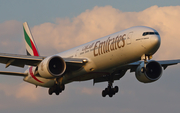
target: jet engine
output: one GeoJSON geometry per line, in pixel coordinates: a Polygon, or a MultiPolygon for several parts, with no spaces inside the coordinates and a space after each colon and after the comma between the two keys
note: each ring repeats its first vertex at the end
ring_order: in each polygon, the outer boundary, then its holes
{"type": "Polygon", "coordinates": [[[52,57],[48,57],[43,60],[38,66],[36,70],[37,70],[40,76],[46,78],[54,78],[62,76],[63,72],[64,73],[66,69],[66,65],[65,61],[60,57],[58,56],[50,56],[52,57]]]}
{"type": "Polygon", "coordinates": [[[135,74],[137,79],[141,82],[145,83],[149,83],[153,82],[157,80],[161,77],[162,73],[162,68],[160,64],[156,61],[148,61],[145,65],[143,61],[137,68],[135,74]]]}

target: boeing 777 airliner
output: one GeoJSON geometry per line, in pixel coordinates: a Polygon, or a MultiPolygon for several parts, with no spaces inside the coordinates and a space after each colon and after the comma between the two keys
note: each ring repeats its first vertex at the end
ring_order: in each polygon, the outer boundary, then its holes
{"type": "Polygon", "coordinates": [[[160,46],[161,41],[159,33],[154,29],[149,27],[141,26],[132,27],[104,37],[98,39],[63,52],[53,55],[46,57],[40,56],[39,52],[36,45],[29,28],[27,22],[23,23],[24,35],[26,45],[26,49],[27,55],[21,55],[0,53],[0,63],[6,64],[6,68],[11,65],[21,67],[28,65],[29,67],[24,73],[20,72],[14,72],[0,71],[0,74],[19,76],[23,76],[25,81],[35,85],[44,87],[49,88],[49,95],[55,94],[58,95],[65,90],[65,85],[72,82],[76,81],[80,81],[93,80],[94,84],[101,82],[108,82],[108,86],[102,91],[102,95],[104,98],[107,94],[110,98],[117,93],[119,89],[118,86],[113,87],[113,82],[122,78],[125,74],[128,69],[131,72],[135,72],[135,75],[138,81],[145,83],[150,83],[156,81],[161,77],[163,69],[166,69],[168,66],[173,65],[180,63],[180,60],[171,60],[159,61],[151,60],[153,55],[154,55],[160,46]]]}

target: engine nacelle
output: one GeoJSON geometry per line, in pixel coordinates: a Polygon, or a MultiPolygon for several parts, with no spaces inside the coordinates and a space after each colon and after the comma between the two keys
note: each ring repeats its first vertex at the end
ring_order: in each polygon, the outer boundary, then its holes
{"type": "Polygon", "coordinates": [[[40,76],[46,78],[54,78],[59,77],[65,72],[66,68],[66,64],[65,62],[61,57],[57,56],[50,56],[52,57],[48,57],[43,60],[38,66],[38,69],[37,70],[40,76]]]}
{"type": "Polygon", "coordinates": [[[153,82],[157,80],[161,77],[162,73],[162,68],[160,64],[158,62],[154,61],[148,61],[146,64],[146,68],[144,68],[144,62],[141,63],[137,68],[135,74],[137,79],[141,82],[145,83],[149,83],[153,82]]]}

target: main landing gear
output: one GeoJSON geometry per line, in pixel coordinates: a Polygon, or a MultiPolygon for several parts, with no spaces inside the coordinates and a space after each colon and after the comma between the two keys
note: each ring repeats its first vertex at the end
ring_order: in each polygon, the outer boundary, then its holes
{"type": "Polygon", "coordinates": [[[115,86],[114,89],[112,84],[114,83],[111,81],[108,82],[108,86],[109,87],[105,88],[106,89],[102,91],[102,97],[106,97],[104,96],[109,95],[109,97],[111,97],[116,94],[119,90],[118,86],[115,86]]]}
{"type": "Polygon", "coordinates": [[[57,96],[58,95],[63,91],[64,91],[65,87],[66,86],[62,85],[55,84],[54,86],[50,87],[48,93],[49,91],[49,95],[52,95],[54,92],[57,96]]]}

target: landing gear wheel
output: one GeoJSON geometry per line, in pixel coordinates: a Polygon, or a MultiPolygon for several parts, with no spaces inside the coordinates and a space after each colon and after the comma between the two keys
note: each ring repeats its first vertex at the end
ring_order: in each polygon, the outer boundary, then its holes
{"type": "Polygon", "coordinates": [[[50,87],[48,91],[49,95],[52,95],[53,93],[52,87],[51,89],[50,87]]]}
{"type": "Polygon", "coordinates": [[[60,88],[63,92],[65,89],[65,85],[64,84],[60,86],[60,88]]]}
{"type": "Polygon", "coordinates": [[[105,90],[103,90],[102,93],[102,97],[105,97],[107,94],[105,90]]]}
{"type": "Polygon", "coordinates": [[[114,95],[111,93],[108,94],[110,98],[111,97],[114,95]]]}
{"type": "Polygon", "coordinates": [[[55,94],[58,95],[61,93],[57,91],[56,90],[55,94]]]}
{"type": "Polygon", "coordinates": [[[117,93],[119,90],[118,86],[115,86],[114,88],[114,92],[117,93]]]}
{"type": "Polygon", "coordinates": [[[109,88],[104,88],[106,89],[102,91],[102,97],[105,97],[107,94],[109,97],[113,97],[113,95],[115,95],[119,90],[118,86],[116,86],[113,88],[110,86],[107,87],[109,88]]]}
{"type": "Polygon", "coordinates": [[[113,89],[114,88],[110,88],[108,93],[109,97],[113,97],[113,96],[115,93],[113,89]]]}
{"type": "Polygon", "coordinates": [[[65,86],[63,85],[60,86],[56,84],[54,86],[50,87],[48,92],[50,96],[51,95],[54,93],[57,95],[59,95],[65,88],[65,86]]]}
{"type": "Polygon", "coordinates": [[[59,95],[62,91],[58,89],[55,91],[56,96],[57,95],[59,95]]]}

